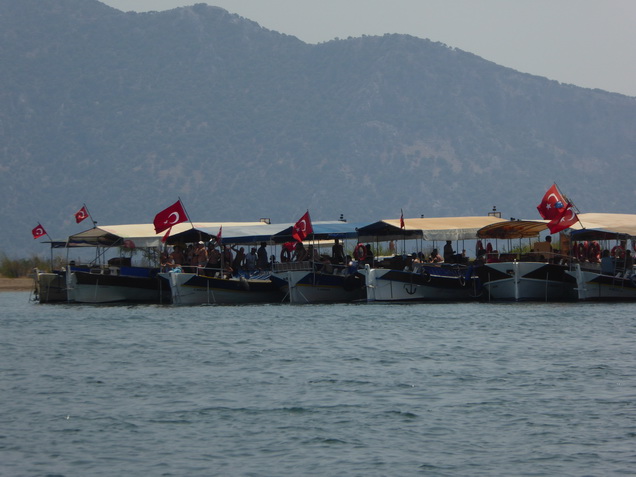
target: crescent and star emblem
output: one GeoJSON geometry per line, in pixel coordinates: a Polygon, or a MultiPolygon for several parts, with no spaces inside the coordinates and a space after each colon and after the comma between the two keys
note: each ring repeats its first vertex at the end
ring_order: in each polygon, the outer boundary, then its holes
{"type": "Polygon", "coordinates": [[[179,222],[180,216],[178,212],[172,212],[164,223],[167,224],[173,225],[179,222]],[[173,216],[175,217],[174,220],[171,220],[172,215],[173,216]]]}
{"type": "Polygon", "coordinates": [[[551,197],[552,198],[554,199],[554,203],[553,205],[557,208],[562,208],[563,206],[563,202],[553,193],[552,193],[547,197],[546,201],[548,202],[548,208],[551,206],[550,201],[551,197]]]}
{"type": "Polygon", "coordinates": [[[44,232],[43,228],[39,227],[37,229],[36,227],[35,233],[38,235],[43,235],[44,233],[44,232]]]}
{"type": "Polygon", "coordinates": [[[574,219],[575,215],[575,214],[574,210],[570,208],[566,211],[570,213],[570,217],[566,219],[566,217],[565,216],[561,218],[560,222],[569,221],[574,219]]]}

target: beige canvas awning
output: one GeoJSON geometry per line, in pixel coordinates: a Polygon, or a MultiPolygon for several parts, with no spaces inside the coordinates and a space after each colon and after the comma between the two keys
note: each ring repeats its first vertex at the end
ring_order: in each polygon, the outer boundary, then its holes
{"type": "MultiPolygon", "coordinates": [[[[103,225],[70,236],[68,240],[68,246],[119,246],[148,247],[156,247],[161,245],[166,232],[155,234],[154,224],[126,224],[122,225],[103,225]]],[[[197,229],[209,228],[217,229],[222,226],[263,226],[267,224],[260,222],[196,222],[193,224],[189,222],[185,222],[173,226],[170,235],[173,236],[188,230],[197,229]]]]}
{"type": "Polygon", "coordinates": [[[432,241],[477,239],[477,231],[488,225],[505,221],[507,220],[491,216],[471,216],[466,217],[413,218],[404,219],[404,229],[400,228],[400,219],[387,219],[362,227],[358,231],[360,241],[366,242],[384,240],[382,241],[420,238],[424,240],[432,241]]]}

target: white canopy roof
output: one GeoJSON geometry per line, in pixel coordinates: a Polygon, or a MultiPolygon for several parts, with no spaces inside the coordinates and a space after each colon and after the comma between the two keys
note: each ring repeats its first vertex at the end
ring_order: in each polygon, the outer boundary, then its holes
{"type": "MultiPolygon", "coordinates": [[[[131,248],[138,247],[156,247],[161,245],[166,232],[155,234],[154,224],[126,224],[124,225],[102,225],[70,236],[68,240],[68,246],[126,246],[131,248]]],[[[265,226],[266,224],[262,222],[200,222],[192,224],[189,222],[184,222],[173,226],[170,235],[175,235],[194,228],[206,228],[218,230],[220,226],[227,227],[244,226],[248,225],[253,226],[265,226]]]]}
{"type": "Polygon", "coordinates": [[[430,241],[455,240],[463,240],[476,239],[478,230],[493,223],[506,222],[506,219],[490,216],[471,216],[463,217],[414,218],[404,220],[405,227],[400,229],[400,219],[392,219],[384,220],[362,227],[358,230],[361,241],[390,240],[399,240],[405,238],[419,238],[430,241]]]}

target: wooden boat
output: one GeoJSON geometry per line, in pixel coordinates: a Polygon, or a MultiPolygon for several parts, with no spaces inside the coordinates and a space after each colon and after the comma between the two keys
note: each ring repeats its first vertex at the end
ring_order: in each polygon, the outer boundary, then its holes
{"type": "MultiPolygon", "coordinates": [[[[160,270],[158,260],[163,243],[164,233],[156,234],[153,224],[126,224],[99,226],[71,236],[67,240],[67,247],[95,247],[95,259],[86,264],[69,263],[66,276],[69,301],[81,303],[152,303],[161,304],[170,303],[171,292],[169,283],[159,275],[160,270]],[[141,251],[146,264],[133,266],[131,257],[119,256],[106,260],[104,255],[113,250],[131,254],[135,251],[141,251]]],[[[207,228],[218,230],[221,223],[183,223],[175,225],[171,231],[171,237],[187,233],[199,234],[195,227],[202,229],[207,228]]],[[[253,222],[248,225],[259,225],[261,222],[253,222]]]]}
{"type": "Polygon", "coordinates": [[[126,266],[94,267],[87,268],[83,267],[69,266],[67,286],[69,293],[69,300],[78,303],[91,303],[95,304],[116,303],[144,303],[165,304],[170,303],[169,285],[159,275],[159,268],[149,267],[130,267],[126,266]]]}
{"type": "MultiPolygon", "coordinates": [[[[415,260],[409,255],[390,257],[381,261],[375,260],[373,264],[366,264],[361,271],[365,279],[368,301],[460,301],[475,300],[481,293],[471,264],[454,254],[453,263],[420,263],[417,254],[415,260]]],[[[445,241],[476,240],[477,231],[485,226],[503,221],[493,216],[480,216],[476,217],[457,217],[404,219],[403,226],[399,219],[380,221],[358,229],[360,242],[373,242],[395,240],[418,240],[430,242],[445,241]]]]}
{"type": "MultiPolygon", "coordinates": [[[[272,280],[284,294],[285,300],[293,304],[330,303],[347,303],[362,300],[366,297],[363,276],[355,269],[351,269],[346,263],[338,263],[331,253],[322,254],[318,253],[320,259],[313,257],[308,260],[297,262],[292,261],[273,264],[272,280]]],[[[331,248],[335,239],[344,241],[357,238],[357,229],[363,225],[341,221],[320,221],[311,223],[313,231],[305,241],[318,251],[323,244],[331,248]]],[[[277,243],[288,242],[292,240],[292,226],[282,230],[273,236],[272,240],[277,243]]]]}
{"type": "MultiPolygon", "coordinates": [[[[475,269],[488,300],[501,301],[566,301],[576,299],[575,282],[568,273],[567,257],[550,252],[508,253],[497,253],[498,246],[489,247],[490,252],[486,254],[483,264],[475,269]]],[[[508,248],[512,249],[512,240],[519,239],[519,250],[522,238],[538,239],[540,233],[546,230],[548,221],[534,221],[512,220],[487,226],[478,231],[478,238],[484,239],[508,241],[508,248]]]]}
{"type": "Polygon", "coordinates": [[[634,269],[632,256],[636,251],[636,214],[610,214],[588,213],[578,215],[583,228],[571,231],[570,235],[573,245],[573,265],[569,273],[576,281],[577,299],[587,301],[636,301],[636,274],[634,269]]]}
{"type": "MultiPolygon", "coordinates": [[[[228,277],[222,264],[220,268],[182,267],[159,274],[169,285],[172,303],[176,305],[191,305],[214,304],[233,305],[267,303],[281,303],[283,295],[271,279],[271,273],[268,269],[253,273],[242,272],[228,277]]],[[[289,224],[276,225],[260,222],[242,224],[234,223],[211,226],[197,225],[192,229],[172,236],[169,242],[182,243],[211,240],[217,236],[221,225],[223,226],[221,244],[246,245],[259,244],[263,242],[270,243],[271,236],[289,224]]]]}
{"type": "Polygon", "coordinates": [[[48,272],[34,269],[34,296],[35,300],[42,304],[47,303],[62,303],[68,301],[66,278],[66,274],[65,270],[56,270],[48,272]]]}
{"type": "Polygon", "coordinates": [[[180,305],[222,304],[231,305],[269,303],[280,303],[283,297],[282,293],[269,277],[269,273],[253,277],[239,276],[225,279],[209,269],[202,269],[197,273],[186,273],[175,271],[160,274],[170,285],[172,304],[180,305]]]}
{"type": "Polygon", "coordinates": [[[302,262],[280,263],[275,264],[272,280],[284,294],[284,300],[294,304],[327,303],[346,303],[363,300],[366,296],[363,276],[355,271],[351,272],[344,266],[331,266],[329,273],[322,269],[316,269],[316,265],[308,261],[302,262]]]}

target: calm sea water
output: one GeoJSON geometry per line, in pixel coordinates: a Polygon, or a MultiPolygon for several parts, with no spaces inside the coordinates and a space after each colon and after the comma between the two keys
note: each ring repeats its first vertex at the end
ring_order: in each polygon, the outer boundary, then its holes
{"type": "Polygon", "coordinates": [[[279,476],[283,475],[374,476],[422,475],[441,476],[583,476],[634,475],[636,471],[636,304],[459,304],[200,307],[182,308],[153,306],[115,307],[29,304],[29,293],[1,293],[0,298],[0,476],[110,476],[114,475],[175,476],[279,476]]]}

